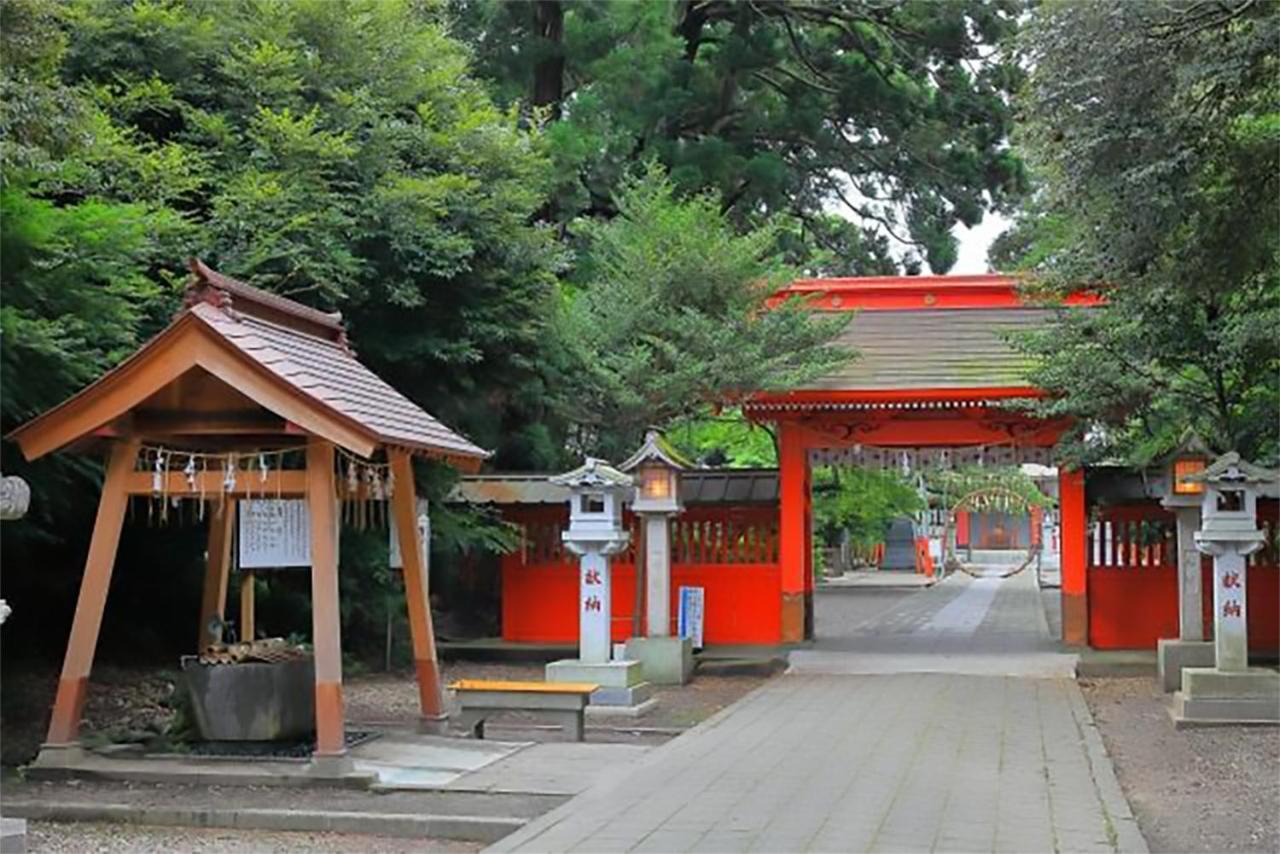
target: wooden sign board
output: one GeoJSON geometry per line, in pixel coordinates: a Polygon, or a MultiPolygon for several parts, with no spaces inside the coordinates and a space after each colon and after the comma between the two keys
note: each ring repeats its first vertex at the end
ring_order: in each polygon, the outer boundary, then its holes
{"type": "Polygon", "coordinates": [[[253,499],[239,501],[238,540],[239,567],[244,570],[267,568],[309,567],[311,562],[310,522],[306,499],[253,499]]]}

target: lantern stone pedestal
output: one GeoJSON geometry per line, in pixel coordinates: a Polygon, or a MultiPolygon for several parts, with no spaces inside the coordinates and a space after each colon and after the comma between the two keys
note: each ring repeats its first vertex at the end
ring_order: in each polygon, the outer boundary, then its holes
{"type": "Polygon", "coordinates": [[[1201,529],[1195,533],[1196,548],[1214,558],[1214,661],[1212,667],[1187,667],[1182,670],[1181,689],[1175,694],[1171,712],[1176,727],[1230,724],[1280,724],[1280,672],[1248,666],[1247,615],[1247,556],[1263,546],[1264,534],[1256,528],[1256,486],[1274,480],[1276,474],[1245,463],[1233,452],[1220,458],[1196,479],[1205,483],[1201,529]]]}
{"type": "Polygon", "coordinates": [[[671,635],[671,551],[670,520],[683,512],[679,473],[691,466],[664,438],[658,430],[647,430],[644,445],[619,467],[622,472],[636,473],[639,480],[632,503],[632,510],[642,521],[644,527],[643,572],[645,580],[645,637],[631,637],[626,643],[626,658],[641,662],[646,679],[656,684],[681,685],[688,682],[693,672],[692,640],[671,635]]]}
{"type": "Polygon", "coordinates": [[[1179,638],[1160,638],[1157,643],[1157,664],[1158,680],[1164,693],[1176,692],[1181,687],[1183,669],[1191,667],[1212,667],[1215,662],[1215,647],[1213,641],[1204,640],[1200,565],[1201,555],[1195,541],[1195,534],[1201,520],[1202,490],[1195,493],[1178,493],[1172,491],[1161,500],[1162,506],[1174,512],[1176,521],[1177,565],[1179,592],[1179,638]]]}
{"type": "Polygon", "coordinates": [[[1177,638],[1160,638],[1157,644],[1157,664],[1158,680],[1164,692],[1171,693],[1181,689],[1182,671],[1189,667],[1212,667],[1215,662],[1214,642],[1205,640],[1202,610],[1201,554],[1195,541],[1195,535],[1201,524],[1201,507],[1205,490],[1204,483],[1187,477],[1204,472],[1210,453],[1209,448],[1190,430],[1167,460],[1165,470],[1161,506],[1173,512],[1176,522],[1179,631],[1177,638]]]}
{"type": "Polygon", "coordinates": [[[691,640],[686,637],[658,637],[632,638],[626,642],[626,657],[641,664],[646,678],[653,683],[663,685],[683,685],[691,679],[694,664],[691,640]]]}
{"type": "Polygon", "coordinates": [[[1157,641],[1157,676],[1162,689],[1166,694],[1179,690],[1182,684],[1182,675],[1187,668],[1197,668],[1212,667],[1214,663],[1214,641],[1195,641],[1180,639],[1162,638],[1157,641]]]}

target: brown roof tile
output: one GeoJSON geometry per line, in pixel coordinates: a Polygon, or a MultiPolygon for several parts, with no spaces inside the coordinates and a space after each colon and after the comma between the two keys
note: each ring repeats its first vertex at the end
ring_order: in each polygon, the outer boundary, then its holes
{"type": "Polygon", "coordinates": [[[836,342],[840,345],[857,351],[860,356],[833,373],[805,386],[815,390],[862,390],[1020,387],[1028,384],[1029,359],[1007,342],[1007,333],[1036,328],[1052,318],[1053,309],[1017,307],[1013,308],[930,310],[882,310],[858,312],[836,342]]]}
{"type": "Polygon", "coordinates": [[[454,456],[485,457],[489,453],[439,422],[364,366],[339,342],[318,337],[237,310],[220,308],[202,301],[190,309],[204,324],[248,357],[258,363],[316,403],[327,408],[375,434],[382,443],[454,456]]]}

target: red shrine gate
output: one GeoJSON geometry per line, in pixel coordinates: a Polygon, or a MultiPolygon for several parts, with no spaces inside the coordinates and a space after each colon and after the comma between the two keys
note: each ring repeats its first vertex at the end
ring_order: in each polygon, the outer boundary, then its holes
{"type": "MultiPolygon", "coordinates": [[[[744,407],[749,418],[776,425],[779,442],[779,472],[696,472],[685,475],[686,512],[673,521],[673,592],[683,584],[706,589],[706,643],[792,643],[813,635],[813,567],[810,473],[813,464],[893,466],[1053,464],[1052,449],[1068,423],[1036,419],[1009,406],[1044,394],[1026,383],[1027,360],[1011,346],[1007,335],[1048,322],[1056,308],[1023,303],[1010,276],[970,276],[801,280],[777,296],[803,295],[818,311],[857,311],[841,341],[860,357],[807,389],[758,396],[744,407]],[[694,480],[727,477],[770,483],[767,489],[726,490],[711,499],[694,480]]],[[[1123,508],[1109,512],[1087,506],[1084,471],[1059,469],[1058,484],[1063,640],[1075,646],[1154,648],[1156,637],[1177,637],[1177,581],[1168,544],[1132,545],[1138,528],[1126,527],[1123,508]]],[[[577,569],[559,546],[567,496],[546,494],[545,476],[487,476],[464,479],[459,489],[464,500],[496,505],[523,530],[523,547],[502,561],[503,639],[517,642],[571,642],[577,638],[577,569]]],[[[1257,648],[1274,651],[1280,644],[1280,576],[1275,547],[1250,560],[1250,639],[1257,648]]],[[[634,553],[631,549],[614,559],[613,639],[628,637],[635,600],[634,553]]],[[[1267,530],[1275,532],[1276,504],[1260,504],[1267,530]]],[[[1168,516],[1154,501],[1148,501],[1142,518],[1168,516]]],[[[1094,297],[1074,296],[1068,306],[1097,306],[1094,297]]]]}
{"type": "MultiPolygon", "coordinates": [[[[1050,319],[1055,308],[1024,303],[1010,276],[968,276],[798,280],[776,298],[803,297],[818,311],[856,312],[840,342],[859,353],[858,359],[806,389],[758,396],[744,408],[750,419],[775,423],[779,439],[780,501],[781,641],[794,643],[812,635],[813,591],[810,468],[816,462],[886,465],[1051,463],[1051,449],[1067,425],[1065,421],[1045,421],[1011,409],[1008,405],[1044,395],[1026,382],[1027,359],[1008,342],[1007,334],[1038,327],[1050,319]]],[[[1064,640],[1075,645],[1088,643],[1084,483],[1081,471],[1063,471],[1059,477],[1064,640]]],[[[1098,299],[1080,294],[1065,301],[1072,306],[1097,306],[1098,299]]]]}

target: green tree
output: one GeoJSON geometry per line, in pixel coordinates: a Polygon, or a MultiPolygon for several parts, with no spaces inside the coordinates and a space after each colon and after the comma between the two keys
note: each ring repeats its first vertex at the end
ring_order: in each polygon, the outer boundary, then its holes
{"type": "Polygon", "coordinates": [[[363,359],[407,395],[491,447],[501,446],[507,409],[535,375],[561,255],[552,231],[532,224],[545,199],[547,163],[539,134],[518,128],[515,114],[499,110],[469,72],[468,51],[449,35],[439,6],[404,0],[302,0],[253,2],[77,0],[69,5],[63,81],[89,93],[112,123],[112,138],[136,144],[151,156],[139,169],[115,171],[111,188],[128,200],[153,199],[169,205],[198,227],[193,246],[214,268],[324,309],[342,309],[363,359]]]}
{"type": "Polygon", "coordinates": [[[738,226],[749,228],[758,212],[789,213],[808,225],[815,250],[831,244],[830,208],[839,208],[856,217],[866,234],[849,244],[872,250],[873,269],[888,260],[873,235],[891,231],[915,247],[935,271],[943,272],[955,263],[954,223],[976,224],[987,209],[1004,205],[1023,188],[1023,170],[1004,142],[1010,127],[1009,95],[1022,78],[1018,67],[999,53],[998,44],[1014,30],[1022,4],[1016,0],[954,0],[946,2],[660,0],[630,3],[575,2],[571,0],[510,3],[493,0],[455,0],[461,36],[474,44],[481,72],[495,81],[502,101],[522,104],[535,121],[546,121],[556,177],[555,214],[566,223],[579,213],[612,216],[616,191],[637,158],[657,157],[682,193],[712,189],[738,226]]]}
{"type": "Polygon", "coordinates": [[[615,219],[585,224],[586,246],[581,264],[582,287],[567,292],[556,322],[561,351],[555,382],[561,414],[572,427],[571,439],[576,449],[617,458],[637,446],[646,426],[701,414],[709,403],[735,404],[756,391],[789,389],[832,369],[851,356],[830,343],[849,317],[816,315],[795,299],[765,311],[765,302],[790,275],[777,256],[776,228],[772,224],[738,235],[713,192],[677,199],[674,184],[653,164],[643,174],[624,183],[615,219]]]}
{"type": "Polygon", "coordinates": [[[777,444],[774,432],[767,426],[749,421],[744,418],[739,408],[730,408],[720,411],[704,411],[692,416],[676,420],[667,430],[667,438],[689,457],[709,466],[722,466],[740,468],[775,468],[777,464],[777,444]]]}
{"type": "MultiPolygon", "coordinates": [[[[125,200],[107,188],[104,174],[145,168],[152,153],[112,130],[110,120],[83,91],[65,84],[58,76],[65,55],[65,7],[37,0],[6,0],[0,7],[0,283],[0,370],[4,388],[0,400],[0,429],[7,431],[64,399],[125,357],[167,312],[165,281],[188,229],[180,214],[150,199],[125,200]]],[[[38,489],[29,522],[6,535],[20,545],[32,535],[50,539],[66,529],[67,516],[87,512],[82,496],[95,490],[96,468],[70,459],[53,459],[31,468],[6,446],[4,471],[25,475],[38,489]]]]}
{"type": "MultiPolygon", "coordinates": [[[[177,305],[185,258],[196,253],[224,272],[321,308],[343,310],[361,358],[395,387],[508,460],[540,460],[558,448],[551,432],[539,429],[541,368],[562,250],[551,229],[534,224],[546,198],[548,161],[539,132],[520,126],[515,112],[499,110],[470,71],[467,49],[449,36],[440,5],[409,0],[67,0],[0,0],[0,214],[4,217],[0,249],[0,363],[5,387],[0,410],[5,430],[63,399],[105,371],[168,321],[177,305]]],[[[73,595],[97,492],[96,467],[84,458],[54,456],[28,468],[7,443],[3,468],[29,476],[36,498],[30,519],[5,531],[5,564],[64,568],[6,580],[6,591],[58,617],[73,595]]],[[[129,589],[135,575],[121,573],[125,597],[192,596],[201,536],[192,531],[123,541],[121,563],[171,565],[166,588],[129,589]]],[[[505,530],[451,513],[437,501],[437,543],[504,545],[505,530]]],[[[353,584],[361,600],[346,603],[351,620],[385,603],[385,577],[372,575],[353,584]]],[[[377,546],[349,550],[347,573],[365,574],[381,560],[377,546]]],[[[421,471],[422,486],[437,500],[449,489],[447,472],[421,471]]]]}
{"type": "Polygon", "coordinates": [[[859,546],[870,546],[884,542],[893,519],[924,510],[924,502],[915,486],[894,469],[879,470],[857,467],[820,466],[813,469],[812,482],[815,540],[830,546],[837,545],[846,532],[851,542],[859,546]]]}
{"type": "Polygon", "coordinates": [[[1023,41],[1033,73],[1024,96],[1025,126],[1018,139],[1038,178],[1038,189],[1014,230],[997,245],[996,258],[1034,272],[1043,289],[1058,292],[1085,286],[1107,298],[1107,309],[1064,312],[1058,323],[1022,342],[1040,361],[1032,380],[1055,395],[1039,411],[1078,419],[1068,450],[1080,460],[1119,455],[1141,463],[1172,446],[1188,425],[1222,449],[1234,448],[1249,457],[1275,457],[1280,436],[1280,335],[1280,111],[1280,19],[1273,4],[1234,0],[1223,4],[1054,2],[1036,9],[1023,41]]]}

